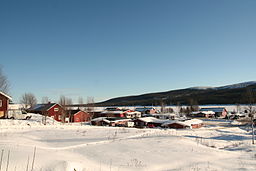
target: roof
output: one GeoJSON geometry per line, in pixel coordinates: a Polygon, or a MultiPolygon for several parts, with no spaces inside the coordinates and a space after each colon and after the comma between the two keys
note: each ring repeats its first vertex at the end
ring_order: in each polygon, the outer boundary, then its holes
{"type": "Polygon", "coordinates": [[[11,97],[4,93],[0,91],[0,94],[6,97],[11,100],[12,100],[12,97],[11,97]]]}
{"type": "Polygon", "coordinates": [[[109,123],[111,122],[105,118],[107,117],[100,117],[98,118],[97,118],[90,120],[96,122],[103,121],[109,123]]]}
{"type": "Polygon", "coordinates": [[[105,114],[107,113],[108,114],[121,114],[125,112],[122,111],[104,111],[100,113],[105,114]]]}
{"type": "Polygon", "coordinates": [[[163,123],[167,121],[168,120],[161,120],[154,117],[141,117],[143,118],[138,118],[138,120],[148,123],[148,122],[157,123],[163,123]]]}
{"type": "Polygon", "coordinates": [[[135,108],[135,111],[143,112],[149,110],[155,110],[155,108],[153,107],[144,107],[140,108],[135,108]]]}
{"type": "Polygon", "coordinates": [[[68,113],[72,115],[74,115],[78,113],[78,112],[82,112],[86,113],[86,112],[78,109],[76,110],[67,110],[68,113]]]}
{"type": "Polygon", "coordinates": [[[201,124],[204,122],[202,120],[196,119],[193,119],[184,121],[179,121],[171,120],[166,122],[161,125],[164,126],[175,123],[178,124],[191,127],[192,125],[197,124],[201,124]]]}
{"type": "Polygon", "coordinates": [[[32,111],[47,111],[55,105],[58,103],[49,103],[47,104],[38,104],[28,110],[32,111]]]}
{"type": "Polygon", "coordinates": [[[202,120],[196,119],[190,119],[192,120],[188,120],[184,121],[185,123],[190,125],[195,124],[201,124],[204,122],[202,120]]]}
{"type": "Polygon", "coordinates": [[[200,111],[209,111],[218,112],[222,112],[222,111],[227,109],[223,108],[201,108],[200,111]]]}

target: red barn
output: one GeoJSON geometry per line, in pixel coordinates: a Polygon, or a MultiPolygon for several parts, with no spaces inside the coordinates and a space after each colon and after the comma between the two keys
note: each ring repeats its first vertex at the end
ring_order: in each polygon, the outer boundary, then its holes
{"type": "Polygon", "coordinates": [[[0,118],[5,118],[7,115],[8,107],[9,103],[12,98],[4,93],[2,92],[0,92],[0,118]]]}
{"type": "Polygon", "coordinates": [[[62,118],[62,117],[65,111],[64,110],[62,106],[56,103],[50,103],[46,104],[38,104],[34,107],[29,109],[29,112],[36,113],[43,115],[45,115],[53,118],[57,121],[63,121],[61,120],[65,118],[62,118]]]}
{"type": "Polygon", "coordinates": [[[100,113],[101,117],[125,117],[125,112],[121,110],[117,111],[105,111],[101,112],[101,115],[100,113]]]}
{"type": "Polygon", "coordinates": [[[91,115],[88,113],[84,111],[78,110],[68,110],[67,112],[70,117],[70,122],[89,122],[91,119],[91,115]]]}

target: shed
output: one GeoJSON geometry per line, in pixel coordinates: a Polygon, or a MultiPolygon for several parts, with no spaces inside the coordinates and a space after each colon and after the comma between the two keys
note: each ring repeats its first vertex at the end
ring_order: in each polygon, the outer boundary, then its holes
{"type": "Polygon", "coordinates": [[[6,94],[2,92],[0,92],[0,118],[5,118],[7,117],[7,113],[9,106],[10,100],[12,100],[12,98],[6,94]]]}
{"type": "Polygon", "coordinates": [[[91,114],[88,114],[90,113],[77,109],[79,110],[67,110],[67,114],[69,117],[69,122],[89,122],[91,119],[91,114]]]}

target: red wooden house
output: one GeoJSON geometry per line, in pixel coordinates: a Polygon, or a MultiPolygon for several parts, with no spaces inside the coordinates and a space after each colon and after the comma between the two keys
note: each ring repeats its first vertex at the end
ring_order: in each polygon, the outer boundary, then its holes
{"type": "Polygon", "coordinates": [[[0,118],[6,118],[7,114],[8,108],[9,103],[12,98],[4,93],[2,92],[0,92],[0,118]]]}
{"type": "Polygon", "coordinates": [[[78,110],[68,110],[67,113],[68,114],[70,119],[68,120],[71,122],[89,122],[91,119],[91,114],[88,113],[84,111],[78,110]]]}
{"type": "Polygon", "coordinates": [[[43,115],[45,115],[53,118],[57,121],[61,121],[65,119],[62,117],[65,113],[63,112],[65,112],[62,106],[56,103],[49,103],[47,104],[38,104],[32,108],[29,109],[29,112],[36,113],[43,115]]]}

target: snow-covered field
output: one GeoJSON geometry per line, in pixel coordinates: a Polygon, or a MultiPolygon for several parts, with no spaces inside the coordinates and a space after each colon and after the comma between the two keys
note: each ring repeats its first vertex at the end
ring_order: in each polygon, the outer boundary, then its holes
{"type": "Polygon", "coordinates": [[[138,129],[132,128],[100,127],[77,124],[64,125],[54,121],[50,118],[47,119],[47,125],[41,125],[41,117],[37,115],[33,115],[32,119],[28,121],[22,120],[0,120],[0,170],[1,171],[6,170],[7,166],[9,171],[24,171],[28,170],[49,171],[107,171],[140,170],[150,171],[159,170],[189,170],[193,171],[236,170],[256,170],[256,150],[255,146],[251,145],[251,131],[245,127],[228,127],[229,123],[224,121],[206,121],[207,126],[199,129],[188,130],[158,129],[138,129]],[[1,157],[3,151],[2,163],[1,157]]]}

